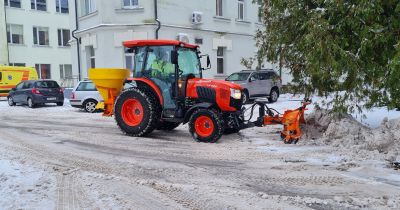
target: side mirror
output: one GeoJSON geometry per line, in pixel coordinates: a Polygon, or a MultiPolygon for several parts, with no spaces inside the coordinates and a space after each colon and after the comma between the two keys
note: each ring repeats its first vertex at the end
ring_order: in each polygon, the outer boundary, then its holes
{"type": "Polygon", "coordinates": [[[256,79],[254,77],[250,77],[249,80],[249,82],[254,82],[256,79]]]}
{"type": "Polygon", "coordinates": [[[209,55],[207,55],[207,69],[211,69],[211,63],[209,55]]]}
{"type": "Polygon", "coordinates": [[[178,52],[176,51],[171,51],[171,63],[177,65],[178,63],[178,52]]]}

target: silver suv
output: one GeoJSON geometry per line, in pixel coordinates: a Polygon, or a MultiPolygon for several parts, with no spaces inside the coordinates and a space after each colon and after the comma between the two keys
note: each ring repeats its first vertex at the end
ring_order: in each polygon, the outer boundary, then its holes
{"type": "Polygon", "coordinates": [[[70,103],[72,107],[84,109],[87,112],[92,113],[96,111],[96,107],[99,102],[103,102],[103,99],[100,94],[97,90],[93,82],[89,81],[82,81],[77,84],[77,85],[73,90],[70,97],[70,103]]]}
{"type": "Polygon", "coordinates": [[[243,99],[243,103],[247,103],[250,99],[254,98],[263,97],[267,97],[270,103],[277,102],[280,94],[280,90],[282,86],[282,82],[280,78],[276,72],[271,69],[264,69],[262,70],[245,70],[235,73],[231,74],[226,80],[240,85],[244,88],[243,99]]]}

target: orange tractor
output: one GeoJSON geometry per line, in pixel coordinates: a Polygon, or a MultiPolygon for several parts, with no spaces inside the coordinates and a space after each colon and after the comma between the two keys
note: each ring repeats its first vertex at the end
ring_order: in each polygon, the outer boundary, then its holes
{"type": "Polygon", "coordinates": [[[282,116],[277,115],[262,102],[257,102],[252,107],[252,114],[256,105],[259,105],[260,118],[254,122],[245,119],[244,114],[245,110],[242,106],[242,86],[225,81],[202,78],[202,71],[211,68],[209,55],[201,55],[198,46],[172,40],[134,40],[123,43],[128,53],[134,53],[134,67],[133,71],[113,69],[91,69],[88,76],[96,85],[104,99],[104,115],[108,116],[115,115],[115,120],[122,131],[131,136],[145,136],[156,129],[163,130],[173,130],[181,124],[189,123],[189,131],[194,139],[201,142],[216,142],[225,133],[233,133],[246,128],[278,123],[283,124],[285,129],[281,134],[286,143],[297,142],[301,135],[299,124],[303,118],[305,105],[297,110],[290,111],[282,116]],[[207,68],[201,68],[201,58],[206,58],[207,68]]]}

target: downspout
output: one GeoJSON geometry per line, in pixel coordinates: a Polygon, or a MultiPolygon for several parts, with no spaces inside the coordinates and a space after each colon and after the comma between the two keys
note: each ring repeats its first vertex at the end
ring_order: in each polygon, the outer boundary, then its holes
{"type": "Polygon", "coordinates": [[[78,80],[81,81],[81,66],[80,49],[80,42],[79,38],[75,36],[76,31],[80,30],[79,29],[79,25],[78,18],[77,0],[75,0],[75,30],[72,31],[72,37],[76,40],[77,46],[77,53],[78,71],[78,80]]]}
{"type": "Polygon", "coordinates": [[[158,4],[157,6],[158,1],[156,0],[154,0],[154,5],[155,17],[155,21],[156,21],[158,26],[157,27],[155,34],[155,37],[158,41],[159,37],[159,31],[161,28],[161,23],[158,19],[158,4]]]}

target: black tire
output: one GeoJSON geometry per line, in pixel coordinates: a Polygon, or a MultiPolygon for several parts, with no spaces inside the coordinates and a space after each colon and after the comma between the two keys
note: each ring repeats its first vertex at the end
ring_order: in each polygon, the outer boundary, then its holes
{"type": "Polygon", "coordinates": [[[63,106],[64,104],[64,102],[57,102],[57,104],[56,102],[57,106],[63,106]]]}
{"type": "Polygon", "coordinates": [[[169,131],[173,130],[178,127],[181,123],[172,122],[160,121],[160,123],[158,127],[156,128],[159,130],[169,131]]]}
{"type": "Polygon", "coordinates": [[[28,98],[27,101],[28,107],[31,108],[35,108],[36,106],[36,105],[33,100],[32,98],[28,98]]]}
{"type": "Polygon", "coordinates": [[[124,91],[116,100],[114,113],[116,122],[122,131],[128,135],[138,137],[145,136],[152,132],[157,126],[160,121],[161,113],[159,102],[155,100],[155,97],[153,97],[151,92],[146,91],[146,89],[131,88],[124,91]],[[133,99],[139,102],[143,109],[141,122],[134,126],[128,124],[130,123],[125,121],[122,112],[124,103],[128,101],[129,99],[133,99]]]}
{"type": "Polygon", "coordinates": [[[279,90],[277,88],[273,88],[272,90],[271,88],[270,95],[268,98],[268,101],[271,103],[273,103],[277,101],[279,97],[279,90]]]}
{"type": "Polygon", "coordinates": [[[96,100],[92,99],[87,99],[89,100],[84,101],[83,105],[83,109],[87,112],[89,113],[93,113],[97,110],[96,109],[95,107],[96,107],[98,102],[96,100]]]}
{"type": "Polygon", "coordinates": [[[195,140],[199,142],[215,143],[216,142],[220,139],[224,131],[224,125],[222,116],[216,111],[211,109],[199,109],[195,111],[194,111],[190,118],[189,123],[189,131],[194,139],[195,140]],[[196,132],[196,122],[199,118],[204,116],[211,120],[213,124],[212,123],[213,128],[211,134],[207,136],[202,136],[196,132]]]}
{"type": "Polygon", "coordinates": [[[244,90],[243,92],[242,101],[243,105],[247,104],[248,103],[250,99],[249,98],[249,94],[247,90],[244,90]]]}
{"type": "Polygon", "coordinates": [[[15,106],[16,104],[13,100],[11,96],[10,95],[7,99],[9,107],[10,106],[15,106]]]}

